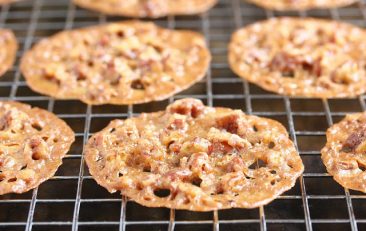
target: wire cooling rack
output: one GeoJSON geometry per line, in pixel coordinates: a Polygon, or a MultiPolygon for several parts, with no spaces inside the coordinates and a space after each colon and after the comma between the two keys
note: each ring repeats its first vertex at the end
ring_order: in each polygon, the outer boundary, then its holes
{"type": "Polygon", "coordinates": [[[261,9],[240,0],[221,0],[217,6],[209,12],[198,16],[170,17],[154,21],[160,25],[170,28],[195,30],[204,34],[213,54],[213,61],[205,79],[187,90],[165,101],[132,106],[87,106],[79,101],[57,100],[34,93],[27,86],[18,68],[19,59],[24,52],[40,39],[65,29],[70,29],[112,21],[123,20],[117,17],[109,17],[78,8],[67,0],[35,0],[31,1],[20,1],[11,5],[1,7],[0,18],[0,27],[6,27],[14,30],[19,41],[18,61],[14,68],[0,79],[0,100],[17,100],[52,111],[67,122],[76,133],[76,141],[54,177],[37,188],[25,194],[0,196],[0,230],[8,231],[19,230],[33,231],[96,230],[130,230],[191,230],[322,230],[366,230],[366,195],[342,188],[327,174],[321,161],[319,151],[325,143],[325,131],[329,125],[340,120],[346,113],[362,111],[366,109],[364,96],[354,99],[325,100],[284,97],[267,92],[238,78],[230,71],[227,61],[227,46],[231,34],[235,29],[253,22],[271,17],[283,15],[301,17],[309,16],[346,21],[361,26],[366,26],[366,4],[362,2],[341,9],[278,13],[261,9]],[[172,100],[191,96],[201,99],[210,106],[223,106],[241,109],[249,113],[278,120],[286,126],[300,153],[305,165],[305,172],[293,188],[268,205],[257,209],[237,209],[200,213],[185,211],[178,211],[161,208],[145,208],[116,194],[110,194],[90,177],[82,156],[83,145],[91,134],[103,128],[111,119],[124,118],[143,112],[150,112],[164,109],[172,100]]]}

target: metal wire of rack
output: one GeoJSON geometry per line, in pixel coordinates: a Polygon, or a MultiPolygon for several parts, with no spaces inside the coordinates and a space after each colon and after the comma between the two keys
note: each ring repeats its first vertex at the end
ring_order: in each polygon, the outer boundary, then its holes
{"type": "MultiPolygon", "coordinates": [[[[0,79],[0,100],[17,100],[52,111],[67,122],[76,133],[76,141],[55,176],[36,189],[21,195],[8,195],[0,196],[0,230],[12,231],[17,230],[63,230],[159,230],[345,230],[366,230],[366,195],[342,188],[327,174],[321,161],[319,151],[325,142],[325,131],[331,124],[340,120],[347,113],[366,110],[365,96],[354,99],[320,100],[316,99],[290,98],[269,93],[236,77],[230,70],[227,63],[227,46],[231,34],[235,29],[253,22],[270,17],[286,15],[301,17],[310,16],[347,21],[360,26],[366,26],[366,4],[362,2],[340,9],[299,12],[276,12],[263,10],[240,0],[221,0],[217,6],[209,12],[198,16],[170,17],[153,21],[160,25],[171,28],[197,30],[205,35],[213,56],[211,67],[205,79],[189,89],[165,101],[132,106],[87,106],[78,101],[68,100],[57,100],[35,93],[28,88],[18,68],[18,61],[13,69],[0,79]],[[111,194],[96,184],[89,174],[83,160],[82,151],[83,145],[91,134],[106,126],[109,121],[115,118],[126,118],[142,112],[149,112],[164,109],[172,100],[186,97],[200,98],[209,105],[230,107],[241,109],[247,113],[276,119],[285,125],[297,146],[305,165],[305,172],[293,189],[285,193],[267,206],[252,210],[234,209],[203,213],[170,210],[162,208],[145,208],[117,194],[111,194]]],[[[0,26],[15,30],[21,48],[17,54],[18,60],[25,51],[42,38],[63,30],[123,19],[101,15],[78,8],[67,0],[35,0],[19,2],[1,7],[0,16],[0,26]]]]}

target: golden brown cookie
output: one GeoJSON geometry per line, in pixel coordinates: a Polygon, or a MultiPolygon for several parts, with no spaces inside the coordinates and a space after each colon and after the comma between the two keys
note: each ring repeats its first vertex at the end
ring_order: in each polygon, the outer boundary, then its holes
{"type": "Polygon", "coordinates": [[[366,193],[366,116],[366,112],[362,113],[348,114],[343,120],[329,128],[326,133],[327,137],[327,141],[326,145],[321,151],[323,163],[324,163],[330,175],[332,175],[336,181],[344,187],[347,188],[360,191],[366,193]]]}
{"type": "Polygon", "coordinates": [[[333,21],[307,18],[303,19],[297,18],[275,18],[265,21],[255,23],[239,30],[233,34],[229,48],[229,60],[232,70],[241,77],[267,90],[280,94],[292,96],[327,98],[338,97],[353,97],[366,92],[366,31],[353,25],[333,21]]]}
{"type": "Polygon", "coordinates": [[[154,207],[164,207],[202,211],[237,207],[242,208],[252,208],[269,203],[279,195],[294,186],[296,180],[303,171],[303,164],[297,152],[284,127],[278,122],[268,119],[246,115],[242,111],[225,108],[216,108],[204,106],[201,101],[194,99],[179,100],[168,106],[166,110],[154,113],[142,114],[138,117],[124,120],[114,120],[105,128],[91,137],[86,145],[84,155],[91,174],[97,182],[111,192],[120,191],[124,195],[145,206],[154,207]]]}
{"type": "Polygon", "coordinates": [[[6,71],[12,67],[15,60],[17,50],[18,46],[15,36],[11,30],[5,29],[0,29],[0,50],[1,48],[0,57],[0,76],[2,76],[6,71]]]}
{"type": "Polygon", "coordinates": [[[272,10],[277,10],[281,11],[290,10],[305,10],[319,8],[334,8],[341,7],[349,5],[358,1],[359,0],[248,0],[246,1],[251,2],[261,7],[266,8],[272,10]]]}
{"type": "Polygon", "coordinates": [[[16,102],[6,102],[2,101],[0,104],[0,195],[11,193],[22,193],[34,188],[53,176],[58,168],[62,163],[62,158],[65,156],[74,140],[74,132],[68,127],[66,123],[51,113],[42,109],[36,108],[32,108],[28,105],[16,102]]]}
{"type": "Polygon", "coordinates": [[[21,70],[26,79],[29,86],[35,91],[58,98],[67,99],[79,99],[88,104],[133,104],[165,99],[180,91],[184,90],[203,78],[208,68],[211,58],[204,39],[200,34],[192,31],[177,31],[160,28],[152,23],[133,21],[115,23],[75,30],[62,32],[43,40],[26,53],[21,62],[21,70]]]}
{"type": "Polygon", "coordinates": [[[150,18],[155,18],[162,17],[170,15],[189,15],[198,14],[207,11],[217,3],[217,0],[102,0],[104,1],[96,0],[73,0],[75,4],[79,5],[81,7],[111,15],[117,15],[129,17],[150,18]]]}

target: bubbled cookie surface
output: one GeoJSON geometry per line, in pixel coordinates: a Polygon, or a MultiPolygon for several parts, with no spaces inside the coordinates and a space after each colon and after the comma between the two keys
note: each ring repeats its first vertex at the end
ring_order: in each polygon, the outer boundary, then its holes
{"type": "Polygon", "coordinates": [[[78,99],[89,104],[133,104],[165,99],[172,95],[189,87],[204,77],[211,58],[204,39],[200,34],[192,31],[176,31],[161,28],[152,23],[133,21],[115,23],[75,30],[62,32],[43,40],[26,53],[21,62],[21,70],[26,79],[29,86],[35,91],[58,98],[69,99],[78,99]]]}
{"type": "Polygon", "coordinates": [[[302,162],[284,127],[275,121],[254,116],[245,115],[242,111],[223,108],[205,107],[201,101],[193,99],[179,100],[168,106],[166,110],[154,113],[142,114],[138,117],[122,120],[114,120],[107,127],[90,138],[85,148],[85,158],[91,174],[97,182],[111,192],[119,191],[142,205],[154,207],[166,207],[199,211],[205,211],[235,207],[246,208],[252,208],[268,203],[285,191],[291,188],[303,170],[302,162]]]}
{"type": "Polygon", "coordinates": [[[336,181],[344,187],[347,188],[360,191],[366,193],[366,136],[366,112],[362,113],[348,114],[343,120],[329,128],[327,132],[327,141],[326,145],[321,152],[323,161],[329,173],[333,176],[336,181]]]}
{"type": "Polygon", "coordinates": [[[234,33],[229,48],[229,62],[233,71],[241,77],[269,91],[285,95],[293,96],[327,98],[342,97],[353,97],[366,92],[366,31],[353,25],[334,21],[306,18],[275,18],[250,25],[241,29],[234,33]]]}
{"type": "Polygon", "coordinates": [[[37,108],[32,108],[28,105],[15,102],[0,102],[0,195],[11,193],[22,193],[27,191],[36,187],[44,181],[53,176],[58,168],[62,164],[62,159],[66,154],[74,140],[74,134],[67,124],[48,111],[37,108]]]}

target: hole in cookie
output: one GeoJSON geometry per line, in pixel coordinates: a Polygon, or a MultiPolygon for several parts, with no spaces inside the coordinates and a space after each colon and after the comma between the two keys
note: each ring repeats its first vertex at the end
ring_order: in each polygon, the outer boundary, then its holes
{"type": "Polygon", "coordinates": [[[17,181],[17,177],[16,179],[15,177],[8,180],[8,182],[11,182],[9,183],[17,181]]]}
{"type": "Polygon", "coordinates": [[[253,131],[257,132],[258,130],[257,126],[255,125],[253,125],[253,131]]]}
{"type": "Polygon", "coordinates": [[[122,177],[124,175],[120,172],[118,172],[118,177],[122,177]]]}
{"type": "Polygon", "coordinates": [[[42,137],[42,138],[46,143],[49,137],[42,137]]]}
{"type": "Polygon", "coordinates": [[[245,179],[250,180],[252,179],[252,177],[244,174],[245,179]]]}
{"type": "Polygon", "coordinates": [[[137,79],[139,80],[136,80],[132,81],[131,86],[132,89],[139,90],[144,90],[145,88],[141,80],[137,79]]]}
{"type": "Polygon", "coordinates": [[[277,173],[276,170],[270,170],[270,173],[274,175],[277,173]]]}
{"type": "Polygon", "coordinates": [[[59,141],[58,138],[54,138],[53,141],[55,143],[57,143],[59,141]]]}
{"type": "Polygon", "coordinates": [[[116,131],[115,127],[114,129],[113,127],[110,131],[110,133],[112,133],[116,131]]]}
{"type": "Polygon", "coordinates": [[[168,189],[155,189],[154,191],[154,195],[161,198],[168,197],[170,195],[171,191],[168,189]]]}
{"type": "Polygon", "coordinates": [[[42,131],[43,128],[41,127],[42,126],[37,123],[33,123],[31,126],[38,131],[42,131]]]}
{"type": "Polygon", "coordinates": [[[352,152],[353,149],[352,148],[347,146],[343,146],[340,151],[343,152],[348,153],[352,152]]]}
{"type": "Polygon", "coordinates": [[[23,165],[25,166],[22,166],[20,170],[23,170],[27,168],[27,165],[23,165]]]}
{"type": "Polygon", "coordinates": [[[253,170],[257,168],[257,164],[256,161],[254,162],[250,165],[249,164],[248,168],[253,170]]]}
{"type": "Polygon", "coordinates": [[[285,71],[287,72],[282,72],[282,76],[285,77],[291,78],[295,77],[295,73],[292,71],[285,71]]]}
{"type": "Polygon", "coordinates": [[[259,159],[257,160],[258,168],[265,167],[266,167],[266,164],[263,160],[259,159]]]}
{"type": "Polygon", "coordinates": [[[247,168],[252,169],[257,169],[262,167],[266,167],[266,163],[262,160],[260,159],[258,159],[247,168]]]}
{"type": "Polygon", "coordinates": [[[275,147],[275,143],[271,141],[268,145],[268,147],[269,149],[273,149],[275,147]]]}
{"type": "Polygon", "coordinates": [[[143,168],[143,172],[151,172],[151,167],[150,166],[146,166],[143,168]]]}
{"type": "Polygon", "coordinates": [[[224,190],[221,188],[220,188],[216,191],[216,195],[219,195],[224,194],[224,190]]]}
{"type": "Polygon", "coordinates": [[[196,177],[192,179],[191,183],[196,186],[199,187],[200,187],[201,183],[202,183],[202,179],[198,178],[200,177],[196,177]]]}
{"type": "Polygon", "coordinates": [[[275,185],[276,184],[276,180],[274,179],[270,181],[271,186],[272,185],[275,185]]]}
{"type": "Polygon", "coordinates": [[[361,171],[365,171],[366,170],[366,166],[360,163],[358,163],[358,166],[361,171]]]}

